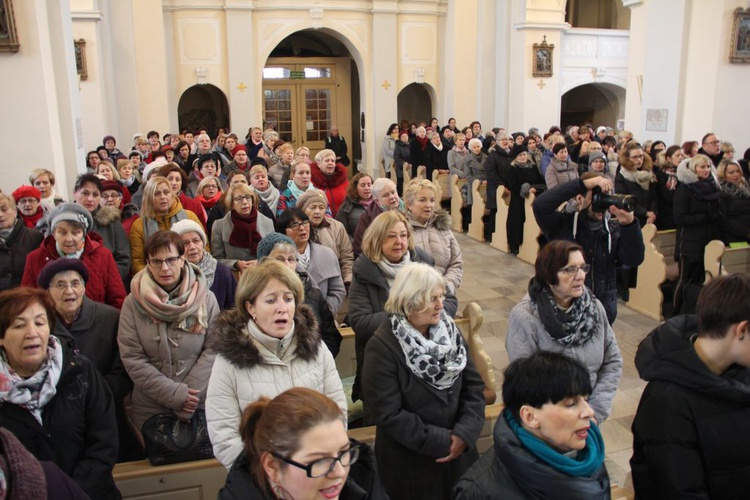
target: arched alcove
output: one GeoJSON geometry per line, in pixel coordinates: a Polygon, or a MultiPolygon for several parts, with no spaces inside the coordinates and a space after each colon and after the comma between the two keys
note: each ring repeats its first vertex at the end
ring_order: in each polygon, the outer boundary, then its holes
{"type": "Polygon", "coordinates": [[[417,123],[423,122],[428,123],[433,115],[433,105],[431,87],[427,84],[411,83],[402,89],[397,96],[397,115],[400,121],[404,119],[417,123]]]}
{"type": "Polygon", "coordinates": [[[609,126],[615,128],[618,119],[624,118],[625,106],[625,89],[612,84],[602,83],[591,83],[576,87],[563,94],[561,98],[561,112],[560,123],[563,128],[569,125],[580,125],[584,123],[590,123],[596,126],[609,126]]]}
{"type": "Polygon", "coordinates": [[[178,119],[180,131],[185,130],[196,131],[202,128],[206,128],[211,138],[216,137],[219,128],[230,129],[230,118],[228,102],[225,94],[216,86],[209,84],[197,84],[185,90],[180,98],[178,106],[178,119]]]}
{"type": "Polygon", "coordinates": [[[313,154],[324,147],[324,140],[332,125],[336,125],[349,146],[349,158],[354,159],[362,158],[360,137],[363,125],[360,119],[361,105],[360,72],[354,56],[344,36],[334,30],[324,28],[320,29],[303,29],[287,35],[272,49],[264,65],[263,82],[263,113],[268,126],[276,129],[283,140],[290,141],[296,146],[308,146],[313,154]]]}
{"type": "Polygon", "coordinates": [[[616,29],[628,30],[630,26],[630,8],[624,6],[622,0],[567,0],[566,4],[565,21],[575,28],[616,29]]]}

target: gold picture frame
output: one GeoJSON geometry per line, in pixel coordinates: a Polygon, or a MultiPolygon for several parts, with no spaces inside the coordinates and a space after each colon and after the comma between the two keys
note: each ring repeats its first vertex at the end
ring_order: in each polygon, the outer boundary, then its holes
{"type": "Polygon", "coordinates": [[[750,63],[750,8],[744,9],[737,7],[734,12],[734,23],[732,33],[730,52],[730,57],[729,59],[731,63],[742,63],[746,64],[750,63]]]}
{"type": "Polygon", "coordinates": [[[75,59],[77,72],[79,76],[80,80],[87,80],[87,70],[86,53],[85,49],[86,41],[82,38],[78,40],[74,40],[75,59]]]}
{"type": "Polygon", "coordinates": [[[18,52],[20,47],[15,25],[12,0],[0,0],[0,52],[18,52]]]}
{"type": "Polygon", "coordinates": [[[535,43],[533,47],[532,76],[545,78],[553,76],[553,56],[554,44],[548,44],[545,35],[541,44],[535,43]]]}

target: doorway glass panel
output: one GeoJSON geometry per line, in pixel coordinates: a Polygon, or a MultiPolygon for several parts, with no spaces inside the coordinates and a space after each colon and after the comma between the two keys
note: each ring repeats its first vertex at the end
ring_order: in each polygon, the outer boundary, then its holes
{"type": "Polygon", "coordinates": [[[292,97],[293,89],[288,88],[284,89],[264,89],[264,100],[265,116],[267,125],[273,127],[279,134],[280,138],[286,142],[292,141],[293,127],[292,121],[293,117],[292,111],[293,107],[292,97]]]}
{"type": "Polygon", "coordinates": [[[306,141],[324,141],[331,126],[331,89],[321,89],[309,88],[305,90],[305,108],[306,124],[305,128],[306,132],[306,141]]]}

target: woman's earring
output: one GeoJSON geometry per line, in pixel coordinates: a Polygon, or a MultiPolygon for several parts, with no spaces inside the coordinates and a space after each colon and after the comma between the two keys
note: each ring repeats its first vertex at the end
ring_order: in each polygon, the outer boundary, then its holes
{"type": "Polygon", "coordinates": [[[274,483],[273,487],[273,491],[276,498],[280,499],[284,498],[283,494],[283,490],[279,483],[274,483]]]}

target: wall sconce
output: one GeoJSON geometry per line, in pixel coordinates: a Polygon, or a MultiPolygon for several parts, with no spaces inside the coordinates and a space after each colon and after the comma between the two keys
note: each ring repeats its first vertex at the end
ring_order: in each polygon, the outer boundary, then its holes
{"type": "Polygon", "coordinates": [[[209,71],[207,68],[203,67],[196,67],[195,72],[197,80],[197,84],[207,84],[207,80],[209,71]]]}
{"type": "Polygon", "coordinates": [[[419,67],[414,70],[414,75],[416,83],[420,84],[424,84],[425,82],[424,78],[425,74],[425,71],[423,67],[419,67]]]}
{"type": "Polygon", "coordinates": [[[606,69],[602,67],[595,67],[591,69],[592,76],[594,80],[594,81],[598,81],[598,79],[604,77],[606,73],[606,69]]]}
{"type": "Polygon", "coordinates": [[[311,7],[309,13],[310,11],[311,24],[313,29],[320,29],[322,26],[323,12],[323,8],[319,7],[311,7]]]}

